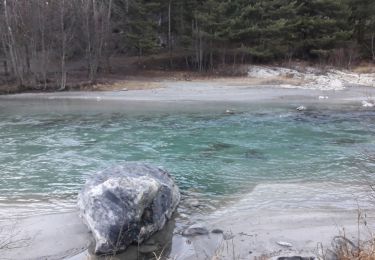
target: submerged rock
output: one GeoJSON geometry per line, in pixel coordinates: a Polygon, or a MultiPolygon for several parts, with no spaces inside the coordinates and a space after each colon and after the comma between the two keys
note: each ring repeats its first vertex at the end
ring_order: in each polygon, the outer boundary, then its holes
{"type": "Polygon", "coordinates": [[[91,231],[95,239],[96,244],[95,249],[95,254],[113,254],[125,250],[131,243],[141,243],[157,231],[161,230],[176,208],[180,199],[180,194],[178,188],[169,174],[163,170],[143,164],[130,163],[120,166],[107,169],[92,176],[88,179],[78,197],[78,205],[82,217],[91,231]]]}
{"type": "Polygon", "coordinates": [[[331,143],[339,145],[355,144],[359,142],[360,141],[354,140],[356,139],[346,138],[340,138],[335,140],[331,143]]]}
{"type": "Polygon", "coordinates": [[[267,159],[264,153],[258,150],[254,149],[250,149],[246,151],[245,156],[246,159],[252,159],[265,160],[267,159]]]}

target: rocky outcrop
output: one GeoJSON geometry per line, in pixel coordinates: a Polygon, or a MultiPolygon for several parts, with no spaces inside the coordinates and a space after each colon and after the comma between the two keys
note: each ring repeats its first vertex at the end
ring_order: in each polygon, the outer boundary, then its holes
{"type": "Polygon", "coordinates": [[[170,219],[180,200],[180,194],[178,188],[169,174],[163,170],[143,164],[129,163],[102,171],[89,177],[78,197],[78,206],[82,217],[94,236],[96,244],[95,249],[95,253],[100,254],[113,254],[125,250],[131,243],[140,243],[159,230],[163,228],[168,219],[170,219]]]}

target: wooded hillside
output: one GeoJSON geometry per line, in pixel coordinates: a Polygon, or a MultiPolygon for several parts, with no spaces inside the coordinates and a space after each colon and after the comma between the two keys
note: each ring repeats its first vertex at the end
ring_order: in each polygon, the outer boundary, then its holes
{"type": "Polygon", "coordinates": [[[168,0],[1,0],[0,9],[0,71],[2,82],[15,82],[19,85],[47,87],[51,81],[61,89],[65,89],[68,78],[75,76],[70,64],[81,60],[88,80],[93,83],[101,72],[111,73],[111,57],[117,56],[126,57],[137,56],[142,57],[154,54],[164,54],[165,60],[164,66],[170,68],[203,71],[211,70],[220,64],[234,64],[298,59],[311,60],[343,66],[349,66],[360,59],[375,60],[375,0],[168,0]]]}

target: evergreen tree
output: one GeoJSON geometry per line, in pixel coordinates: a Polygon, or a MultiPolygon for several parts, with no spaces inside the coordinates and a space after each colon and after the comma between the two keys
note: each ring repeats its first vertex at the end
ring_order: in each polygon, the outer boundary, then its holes
{"type": "Polygon", "coordinates": [[[310,58],[320,56],[327,56],[330,50],[343,44],[350,36],[350,28],[347,22],[349,12],[342,0],[296,0],[294,4],[295,12],[295,19],[289,20],[289,24],[291,39],[294,40],[294,48],[298,56],[305,58],[310,58]]]}
{"type": "Polygon", "coordinates": [[[134,53],[140,56],[151,52],[155,50],[160,46],[159,33],[158,31],[159,25],[160,3],[156,0],[152,1],[142,0],[114,0],[114,10],[113,14],[114,26],[115,29],[121,37],[120,46],[117,46],[124,52],[134,53]]]}
{"type": "Polygon", "coordinates": [[[353,24],[353,38],[363,47],[362,49],[365,55],[371,55],[372,59],[375,60],[375,0],[349,0],[350,14],[350,23],[353,24]]]}

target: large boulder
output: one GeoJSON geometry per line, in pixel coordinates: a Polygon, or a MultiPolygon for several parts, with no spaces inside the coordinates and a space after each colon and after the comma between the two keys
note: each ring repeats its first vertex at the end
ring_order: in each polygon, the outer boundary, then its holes
{"type": "Polygon", "coordinates": [[[143,164],[133,163],[129,163],[116,167],[107,169],[91,176],[89,178],[78,196],[78,206],[82,217],[94,236],[96,244],[95,249],[95,254],[114,254],[125,250],[131,243],[141,243],[153,234],[163,228],[168,219],[170,219],[180,200],[180,194],[177,186],[169,174],[165,171],[161,169],[143,164]]]}

